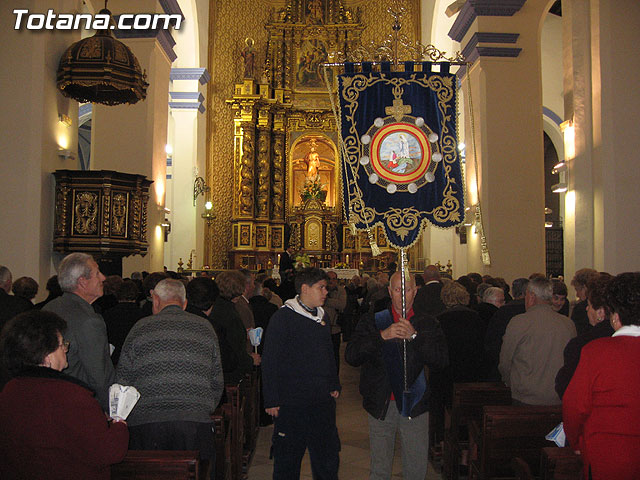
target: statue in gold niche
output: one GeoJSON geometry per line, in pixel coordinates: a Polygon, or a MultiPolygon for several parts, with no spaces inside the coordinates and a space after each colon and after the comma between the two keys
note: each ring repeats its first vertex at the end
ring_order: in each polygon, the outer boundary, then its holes
{"type": "Polygon", "coordinates": [[[306,166],[307,171],[303,186],[300,193],[302,201],[304,202],[311,199],[316,199],[325,202],[327,194],[326,185],[321,182],[320,173],[320,158],[319,154],[316,150],[317,144],[314,138],[310,143],[310,150],[304,158],[304,162],[306,166]]]}
{"type": "Polygon", "coordinates": [[[307,167],[307,173],[306,178],[312,181],[316,180],[319,174],[320,160],[319,155],[316,149],[317,144],[315,140],[312,139],[309,153],[305,156],[304,160],[307,167]]]}

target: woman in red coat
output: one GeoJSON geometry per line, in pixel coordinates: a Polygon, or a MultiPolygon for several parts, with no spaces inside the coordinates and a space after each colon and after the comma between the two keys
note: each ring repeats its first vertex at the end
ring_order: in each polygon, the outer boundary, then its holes
{"type": "Polygon", "coordinates": [[[640,272],[619,274],[607,285],[606,302],[611,314],[610,321],[615,332],[612,337],[596,339],[584,346],[577,369],[563,397],[563,416],[565,432],[570,445],[581,452],[584,463],[584,474],[586,479],[601,480],[640,480],[640,272]]]}
{"type": "Polygon", "coordinates": [[[66,354],[69,344],[61,337],[66,328],[66,322],[54,313],[32,310],[14,317],[4,328],[0,340],[3,366],[12,378],[5,386],[0,395],[0,479],[110,479],[110,465],[123,460],[128,448],[128,431],[125,422],[109,422],[89,387],[76,379],[60,373],[67,365],[66,354]]]}

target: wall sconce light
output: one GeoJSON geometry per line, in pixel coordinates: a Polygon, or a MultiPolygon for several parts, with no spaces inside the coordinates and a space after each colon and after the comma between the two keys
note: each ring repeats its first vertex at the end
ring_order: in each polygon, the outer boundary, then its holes
{"type": "Polygon", "coordinates": [[[58,156],[65,160],[75,158],[74,154],[71,150],[67,149],[59,148],[58,151],[58,156]]]}
{"type": "Polygon", "coordinates": [[[193,194],[193,204],[195,207],[197,197],[206,193],[210,191],[210,187],[207,186],[205,181],[203,177],[198,176],[194,181],[193,194]]]}
{"type": "Polygon", "coordinates": [[[560,124],[560,129],[563,134],[564,143],[565,151],[565,159],[571,159],[575,158],[575,129],[573,119],[568,120],[560,124]]]}
{"type": "Polygon", "coordinates": [[[567,168],[567,164],[563,161],[561,161],[552,168],[552,174],[558,174],[561,172],[566,172],[567,168]]]}
{"type": "Polygon", "coordinates": [[[205,204],[205,212],[201,214],[201,217],[204,218],[209,226],[215,221],[216,217],[212,210],[213,205],[211,201],[207,201],[205,204]]]}
{"type": "Polygon", "coordinates": [[[162,223],[161,224],[162,229],[163,227],[164,235],[164,242],[168,242],[168,235],[170,234],[171,230],[171,222],[165,217],[162,223]]]}
{"type": "Polygon", "coordinates": [[[465,209],[465,219],[463,224],[465,227],[469,227],[473,225],[474,225],[476,219],[477,211],[477,206],[475,205],[470,205],[472,206],[467,206],[465,209]]]}
{"type": "Polygon", "coordinates": [[[552,186],[552,192],[555,193],[562,193],[567,192],[568,188],[567,184],[562,182],[563,183],[559,183],[552,186]]]}
{"type": "Polygon", "coordinates": [[[68,127],[71,127],[72,123],[72,121],[70,117],[68,115],[64,114],[59,114],[58,117],[58,122],[68,127]]]}

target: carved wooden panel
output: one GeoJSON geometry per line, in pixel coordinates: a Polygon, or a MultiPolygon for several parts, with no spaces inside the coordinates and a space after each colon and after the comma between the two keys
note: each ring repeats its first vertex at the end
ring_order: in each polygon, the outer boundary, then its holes
{"type": "Polygon", "coordinates": [[[54,173],[56,181],[55,204],[54,251],[71,252],[77,251],[105,255],[127,256],[133,254],[146,254],[148,246],[146,238],[147,228],[147,207],[149,187],[153,182],[140,175],[120,173],[113,171],[83,171],[59,170],[54,173]]]}

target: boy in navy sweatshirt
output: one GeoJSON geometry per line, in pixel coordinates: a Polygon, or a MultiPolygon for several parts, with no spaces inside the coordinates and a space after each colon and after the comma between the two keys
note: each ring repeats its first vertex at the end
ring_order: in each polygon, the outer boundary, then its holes
{"type": "Polygon", "coordinates": [[[318,268],[308,268],[296,274],[295,285],[298,295],[284,304],[271,318],[263,352],[262,363],[264,402],[266,412],[274,417],[274,429],[272,449],[274,460],[273,480],[299,479],[301,461],[308,447],[314,479],[322,480],[337,480],[338,474],[340,443],[335,420],[335,400],[338,396],[341,388],[336,371],[329,325],[322,306],[327,295],[327,274],[318,268]]]}

